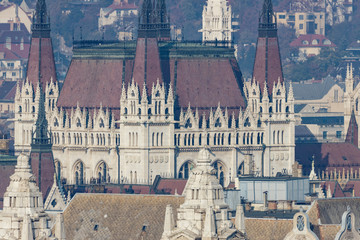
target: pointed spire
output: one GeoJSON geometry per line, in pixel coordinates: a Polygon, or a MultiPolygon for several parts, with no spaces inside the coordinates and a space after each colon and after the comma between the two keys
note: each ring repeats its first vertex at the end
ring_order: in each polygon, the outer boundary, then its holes
{"type": "Polygon", "coordinates": [[[326,198],[332,198],[332,193],[330,184],[328,184],[326,198]]]}
{"type": "Polygon", "coordinates": [[[238,204],[236,210],[235,223],[235,227],[240,231],[243,233],[245,233],[245,219],[243,206],[240,204],[238,204]]]}
{"type": "Polygon", "coordinates": [[[202,128],[205,129],[206,129],[207,125],[206,115],[204,112],[202,115],[202,128]]]}
{"type": "Polygon", "coordinates": [[[259,25],[259,31],[262,30],[267,30],[276,29],[276,22],[274,23],[275,14],[274,16],[272,1],[270,0],[264,0],[262,11],[260,16],[259,25]]]}
{"type": "Polygon", "coordinates": [[[31,219],[29,215],[26,215],[23,219],[23,224],[21,234],[21,240],[34,240],[33,233],[32,225],[31,223],[31,219]]]}
{"type": "Polygon", "coordinates": [[[126,98],[126,90],[124,82],[123,82],[122,86],[121,101],[125,100],[126,98]]]}
{"type": "Polygon", "coordinates": [[[210,238],[210,239],[216,236],[216,229],[214,216],[214,212],[211,206],[209,206],[206,210],[205,222],[204,223],[204,228],[202,237],[205,238],[210,238]]]}
{"type": "Polygon", "coordinates": [[[44,92],[43,94],[41,83],[39,89],[40,100],[39,98],[38,114],[37,119],[35,126],[36,128],[33,138],[33,144],[51,144],[48,131],[48,123],[46,118],[44,92]]]}
{"type": "Polygon", "coordinates": [[[170,204],[166,206],[165,218],[164,225],[164,229],[163,236],[166,236],[170,234],[173,230],[175,226],[174,218],[173,209],[170,204]]]}
{"type": "Polygon", "coordinates": [[[231,128],[235,129],[236,127],[235,113],[233,112],[232,111],[231,124],[231,128]]]}
{"type": "Polygon", "coordinates": [[[167,103],[173,102],[174,101],[174,97],[173,92],[172,85],[170,82],[169,87],[168,94],[167,103]]]}
{"type": "Polygon", "coordinates": [[[46,37],[46,38],[50,37],[50,20],[47,11],[46,3],[45,0],[37,0],[35,12],[32,22],[32,32],[33,32],[32,36],[35,37],[46,37]]]}
{"type": "Polygon", "coordinates": [[[153,21],[153,8],[151,0],[143,0],[142,8],[141,11],[140,15],[139,28],[146,27],[142,25],[144,25],[151,24],[153,21]]]}
{"type": "Polygon", "coordinates": [[[294,97],[293,88],[292,81],[290,81],[289,88],[288,96],[288,100],[292,101],[293,99],[294,101],[294,97]]]}
{"type": "Polygon", "coordinates": [[[144,81],[143,86],[143,87],[141,99],[141,103],[146,103],[148,102],[147,93],[146,84],[144,81]]]}
{"type": "Polygon", "coordinates": [[[59,213],[56,215],[55,230],[55,235],[56,239],[60,240],[64,240],[66,239],[65,235],[64,222],[63,213],[59,213]]]}
{"type": "Polygon", "coordinates": [[[263,101],[268,101],[269,100],[268,97],[268,91],[267,84],[265,81],[264,86],[263,97],[262,101],[265,102],[263,101]]]}

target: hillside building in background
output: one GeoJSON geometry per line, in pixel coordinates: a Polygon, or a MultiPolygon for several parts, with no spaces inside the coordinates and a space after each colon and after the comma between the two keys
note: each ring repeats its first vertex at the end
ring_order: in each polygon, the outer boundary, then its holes
{"type": "Polygon", "coordinates": [[[232,16],[231,6],[227,0],[207,0],[206,4],[203,8],[202,19],[202,29],[198,31],[202,33],[202,42],[211,41],[221,41],[219,42],[225,41],[232,42],[232,35],[234,31],[232,23],[232,16]]]}
{"type": "Polygon", "coordinates": [[[138,15],[138,6],[133,2],[131,3],[127,0],[114,0],[114,2],[109,6],[105,8],[101,8],[99,17],[98,22],[98,28],[100,32],[104,31],[106,27],[110,27],[111,26],[115,28],[118,35],[117,36],[118,39],[122,40],[124,39],[129,40],[133,38],[135,33],[136,23],[138,15]]]}
{"type": "Polygon", "coordinates": [[[276,12],[276,15],[278,23],[292,28],[296,30],[296,36],[303,35],[312,34],[325,35],[325,22],[326,24],[325,15],[325,11],[296,11],[292,10],[290,11],[284,11],[276,12]]]}
{"type": "Polygon", "coordinates": [[[20,23],[24,24],[28,32],[31,32],[31,23],[32,25],[31,19],[33,11],[33,10],[29,8],[25,1],[21,3],[20,7],[17,5],[13,3],[7,1],[3,1],[1,2],[0,3],[0,23],[11,23],[20,24],[20,23]]]}

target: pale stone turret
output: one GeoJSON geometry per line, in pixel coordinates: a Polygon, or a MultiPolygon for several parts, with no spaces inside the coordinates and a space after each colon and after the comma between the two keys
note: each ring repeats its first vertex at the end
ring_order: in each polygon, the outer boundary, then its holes
{"type": "Polygon", "coordinates": [[[194,168],[190,175],[184,191],[185,201],[178,209],[176,228],[169,232],[171,224],[166,221],[171,221],[169,210],[166,211],[164,229],[163,240],[178,239],[179,236],[186,236],[187,239],[197,239],[199,238],[207,240],[228,239],[240,239],[240,233],[234,228],[232,223],[228,218],[228,206],[224,201],[223,189],[215,175],[214,169],[211,165],[210,157],[211,153],[207,147],[205,147],[200,150],[196,168],[194,168]]]}
{"type": "Polygon", "coordinates": [[[163,236],[166,236],[170,234],[173,230],[175,226],[173,211],[173,207],[172,209],[171,205],[167,205],[166,208],[165,216],[164,227],[164,231],[163,236]]]}
{"type": "Polygon", "coordinates": [[[64,240],[66,239],[65,235],[64,220],[63,215],[62,213],[58,213],[56,217],[55,228],[55,235],[56,239],[60,240],[64,240]]]}
{"type": "Polygon", "coordinates": [[[23,224],[21,234],[21,240],[34,240],[32,227],[31,224],[31,220],[29,215],[26,215],[23,219],[23,224]]]}
{"type": "Polygon", "coordinates": [[[33,240],[35,236],[43,236],[43,239],[54,239],[52,236],[51,229],[48,227],[50,218],[44,211],[43,204],[42,195],[37,186],[35,181],[35,177],[32,173],[29,163],[29,156],[22,154],[20,154],[17,160],[17,164],[15,168],[15,173],[10,178],[10,183],[4,195],[4,205],[3,210],[0,214],[0,238],[8,239],[12,236],[17,239],[25,240],[33,240]]]}
{"type": "Polygon", "coordinates": [[[235,226],[237,229],[243,233],[245,233],[245,220],[244,209],[242,205],[238,205],[236,209],[235,226]]]}
{"type": "Polygon", "coordinates": [[[309,178],[311,180],[318,180],[317,174],[315,173],[314,160],[312,162],[312,169],[310,173],[309,178]]]}

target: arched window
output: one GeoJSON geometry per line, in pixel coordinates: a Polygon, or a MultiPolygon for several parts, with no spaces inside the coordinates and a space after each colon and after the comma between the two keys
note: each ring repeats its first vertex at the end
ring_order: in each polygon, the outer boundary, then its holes
{"type": "Polygon", "coordinates": [[[202,141],[202,134],[199,134],[199,144],[201,147],[202,141]]]}
{"type": "Polygon", "coordinates": [[[155,133],[152,133],[152,146],[154,146],[155,138],[155,133]]]}
{"type": "Polygon", "coordinates": [[[193,162],[189,160],[185,162],[181,167],[179,171],[178,178],[184,179],[188,179],[189,178],[190,172],[195,166],[193,162]]]}
{"type": "Polygon", "coordinates": [[[220,119],[221,118],[217,118],[215,123],[215,127],[218,128],[220,128],[222,125],[220,119]]]}
{"type": "Polygon", "coordinates": [[[156,136],[156,146],[159,146],[159,133],[157,133],[156,136]]]}
{"type": "Polygon", "coordinates": [[[178,135],[174,134],[174,144],[177,145],[177,136],[178,135]]]}
{"type": "Polygon", "coordinates": [[[257,144],[260,144],[260,133],[258,133],[257,136],[257,144]]]}
{"type": "Polygon", "coordinates": [[[77,122],[76,125],[77,127],[81,127],[81,122],[79,118],[77,118],[77,122]]]}
{"type": "Polygon", "coordinates": [[[84,166],[82,162],[82,161],[78,160],[74,167],[75,183],[77,185],[82,185],[84,181],[84,166]]]}
{"type": "Polygon", "coordinates": [[[275,138],[275,131],[273,131],[273,144],[275,144],[276,143],[275,138]]]}
{"type": "Polygon", "coordinates": [[[107,174],[108,176],[107,170],[107,166],[105,162],[103,161],[101,161],[98,165],[96,169],[95,176],[97,176],[97,182],[99,183],[103,183],[107,182],[107,174]]]}
{"type": "Polygon", "coordinates": [[[280,131],[278,131],[277,134],[277,142],[279,145],[280,141],[280,131]]]}
{"type": "Polygon", "coordinates": [[[220,185],[224,186],[225,180],[225,175],[224,173],[225,169],[224,164],[220,161],[218,160],[216,161],[212,164],[215,170],[215,175],[219,180],[220,185]]]}
{"type": "Polygon", "coordinates": [[[104,128],[105,126],[104,127],[104,122],[102,118],[100,118],[99,126],[100,128],[104,128]]]}

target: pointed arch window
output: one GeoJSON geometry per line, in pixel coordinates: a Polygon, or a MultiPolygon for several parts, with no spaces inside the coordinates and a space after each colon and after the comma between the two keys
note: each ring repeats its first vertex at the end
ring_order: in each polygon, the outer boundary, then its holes
{"type": "Polygon", "coordinates": [[[187,119],[187,120],[184,127],[187,128],[192,128],[192,124],[190,120],[191,119],[187,119]]]}
{"type": "Polygon", "coordinates": [[[99,128],[100,126],[100,128],[104,128],[105,127],[104,122],[102,118],[100,118],[99,128]]]}
{"type": "Polygon", "coordinates": [[[76,125],[77,127],[81,127],[81,122],[79,118],[77,118],[77,122],[76,125]]]}
{"type": "Polygon", "coordinates": [[[222,125],[220,119],[221,118],[217,118],[215,123],[215,127],[219,127],[219,129],[222,125]]]}

